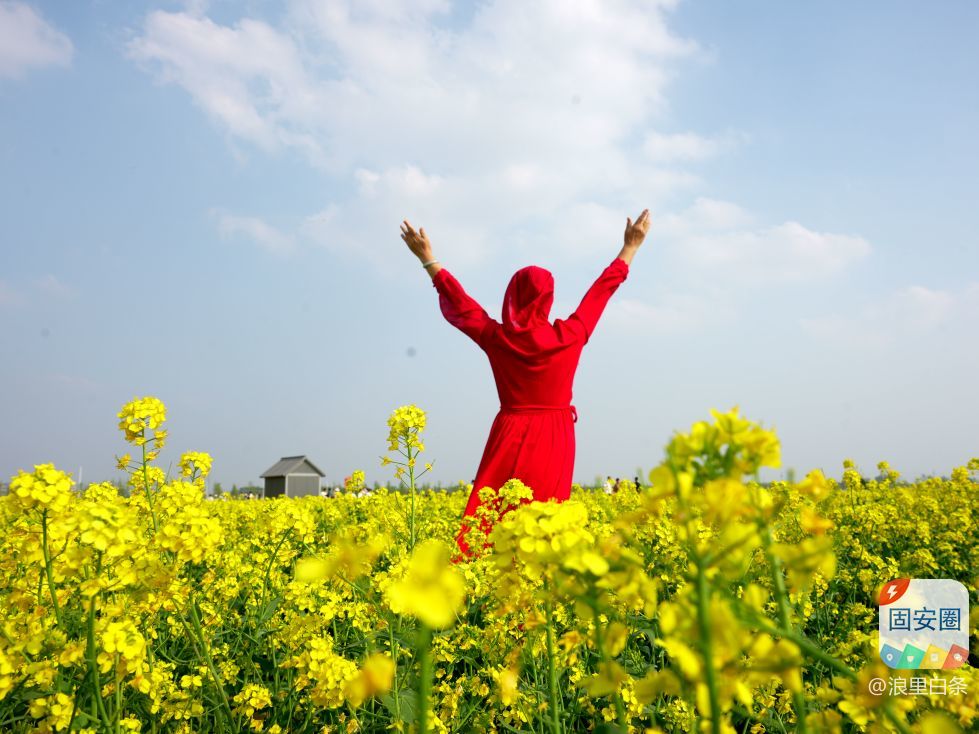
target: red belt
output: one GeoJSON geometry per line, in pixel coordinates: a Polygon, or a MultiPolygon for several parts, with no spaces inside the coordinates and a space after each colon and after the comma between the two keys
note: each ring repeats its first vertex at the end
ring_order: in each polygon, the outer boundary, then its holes
{"type": "Polygon", "coordinates": [[[559,411],[570,411],[574,422],[577,422],[577,413],[574,405],[562,406],[536,405],[522,405],[518,406],[501,406],[500,413],[529,413],[559,411]]]}

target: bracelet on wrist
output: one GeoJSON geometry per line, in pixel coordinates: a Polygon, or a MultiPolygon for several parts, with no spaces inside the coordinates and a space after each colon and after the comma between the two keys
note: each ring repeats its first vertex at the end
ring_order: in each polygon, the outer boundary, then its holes
{"type": "Polygon", "coordinates": [[[433,259],[422,263],[422,267],[425,268],[429,267],[431,265],[435,264],[439,262],[437,259],[433,259]]]}

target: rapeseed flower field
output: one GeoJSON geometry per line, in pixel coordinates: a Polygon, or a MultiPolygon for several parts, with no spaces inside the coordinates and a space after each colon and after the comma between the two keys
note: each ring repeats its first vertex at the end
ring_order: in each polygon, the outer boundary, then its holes
{"type": "Polygon", "coordinates": [[[957,579],[970,590],[972,641],[979,625],[979,459],[951,469],[950,477],[906,482],[884,461],[872,479],[847,460],[840,482],[815,470],[797,482],[759,483],[759,469],[780,466],[778,436],[731,410],[675,434],[646,484],[609,495],[576,486],[565,504],[531,502],[531,490],[515,480],[487,493],[481,512],[492,533],[473,529],[475,558],[459,561],[453,541],[468,492],[422,491],[425,413],[414,405],[398,408],[388,421],[388,457],[397,486],[359,497],[364,472],[355,472],[341,497],[206,502],[203,488],[213,460],[202,451],[182,454],[179,477],[169,477],[154,463],[167,440],[164,403],[146,396],[122,407],[119,427],[134,453],[118,458],[129,477],[127,497],[107,482],[77,490],[71,476],[47,463],[16,474],[0,504],[0,732],[266,732],[273,734],[347,732],[687,732],[705,734],[780,732],[966,732],[979,730],[979,681],[973,667],[907,671],[938,685],[913,695],[871,690],[870,680],[898,675],[879,660],[877,649],[877,591],[896,577],[957,579]]]}

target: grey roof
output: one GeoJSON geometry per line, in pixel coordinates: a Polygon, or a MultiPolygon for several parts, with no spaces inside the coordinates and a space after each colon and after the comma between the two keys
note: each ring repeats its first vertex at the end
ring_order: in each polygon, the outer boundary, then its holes
{"type": "Polygon", "coordinates": [[[326,475],[308,459],[304,454],[300,456],[284,457],[259,476],[262,478],[284,476],[288,474],[294,473],[301,468],[304,463],[322,477],[326,475]]]}

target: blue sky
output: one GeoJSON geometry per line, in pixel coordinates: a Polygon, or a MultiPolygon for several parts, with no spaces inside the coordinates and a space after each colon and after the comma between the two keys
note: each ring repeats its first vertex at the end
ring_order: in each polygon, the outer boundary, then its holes
{"type": "Polygon", "coordinates": [[[565,316],[619,248],[626,217],[651,208],[652,230],[582,357],[573,398],[578,410],[576,481],[650,469],[672,432],[731,405],[780,433],[785,466],[839,475],[846,456],[871,475],[882,458],[907,476],[945,473],[979,453],[975,371],[979,363],[978,90],[975,3],[612,2],[169,2],[1,2],[0,7],[0,345],[0,477],[48,461],[90,482],[117,476],[114,457],[126,450],[114,414],[134,396],[155,395],[168,405],[169,446],[162,456],[164,469],[186,449],[214,455],[213,478],[226,486],[252,481],[282,455],[306,453],[335,481],[361,467],[370,481],[391,479],[381,464],[389,412],[409,402],[428,410],[427,452],[441,483],[472,479],[498,402],[486,357],[440,317],[435,290],[397,235],[402,217],[426,228],[440,260],[495,317],[511,272],[531,262],[551,269],[557,282],[553,316],[565,316]]]}

